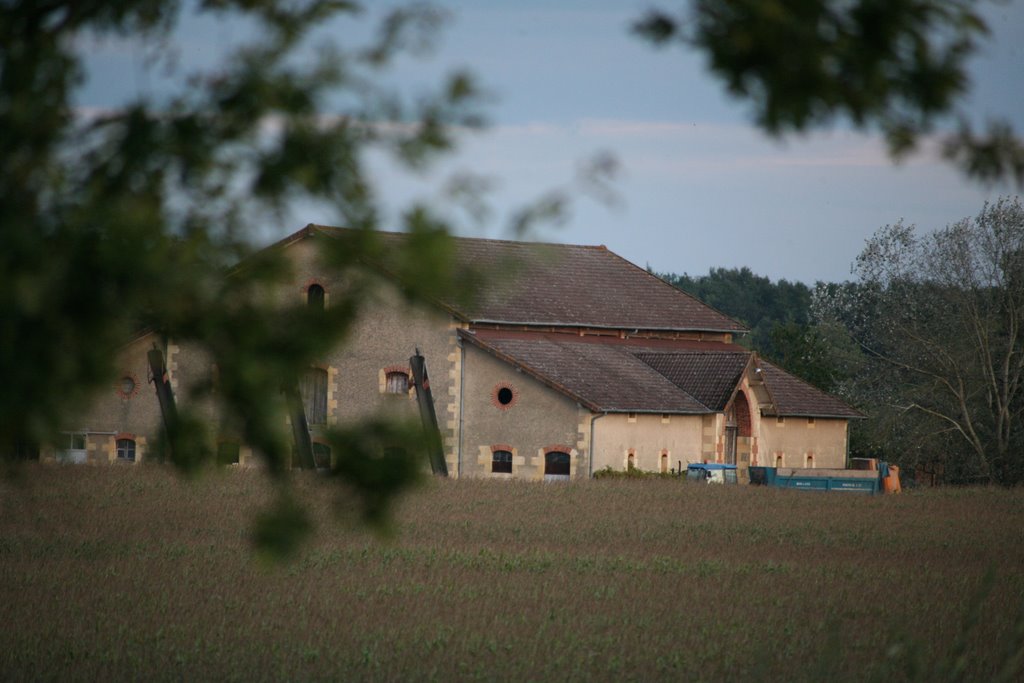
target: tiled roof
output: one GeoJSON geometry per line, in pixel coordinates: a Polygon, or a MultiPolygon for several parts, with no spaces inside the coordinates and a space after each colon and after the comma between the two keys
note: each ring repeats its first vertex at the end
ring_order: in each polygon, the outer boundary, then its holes
{"type": "MultiPolygon", "coordinates": [[[[460,337],[509,362],[594,411],[697,414],[720,412],[724,410],[750,360],[750,352],[735,345],[676,341],[672,349],[662,339],[656,347],[651,341],[577,337],[571,334],[533,333],[498,330],[461,331],[460,337]]],[[[837,398],[819,390],[766,361],[757,360],[778,415],[850,418],[863,417],[860,413],[837,398]]]]}
{"type": "Polygon", "coordinates": [[[640,352],[635,355],[663,375],[678,387],[691,395],[712,411],[720,411],[724,410],[749,362],[751,353],[744,351],[729,352],[713,351],[685,351],[681,352],[640,352]]]}
{"type": "Polygon", "coordinates": [[[864,415],[838,398],[820,390],[770,363],[762,360],[759,364],[765,376],[765,382],[775,402],[777,415],[784,416],[863,418],[864,415]]]}
{"type": "Polygon", "coordinates": [[[575,342],[571,335],[539,335],[532,339],[504,338],[499,335],[478,335],[461,330],[460,336],[526,371],[595,411],[701,414],[710,412],[705,406],[681,390],[652,368],[634,356],[630,347],[623,345],[575,342]]]}
{"type": "MultiPolygon", "coordinates": [[[[481,288],[473,303],[443,302],[457,315],[470,322],[655,330],[745,332],[744,326],[601,246],[549,244],[470,238],[456,238],[456,267],[472,269],[483,275],[488,286],[481,288]]],[[[339,236],[352,231],[310,225],[306,230],[339,236]]],[[[379,233],[380,240],[404,240],[402,233],[379,233]]]]}

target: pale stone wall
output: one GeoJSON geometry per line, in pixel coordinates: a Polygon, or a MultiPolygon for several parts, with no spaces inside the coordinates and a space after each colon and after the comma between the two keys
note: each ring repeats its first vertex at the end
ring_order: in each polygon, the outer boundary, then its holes
{"type": "MultiPolygon", "coordinates": [[[[316,364],[328,371],[328,425],[351,423],[379,414],[419,421],[415,390],[399,396],[385,393],[385,373],[394,370],[409,370],[409,359],[418,347],[425,358],[435,410],[444,443],[449,472],[455,472],[457,463],[458,392],[459,388],[457,330],[460,324],[438,308],[408,305],[391,282],[382,279],[362,303],[358,318],[344,341],[316,364]]],[[[314,236],[289,245],[286,252],[294,268],[293,284],[290,290],[295,302],[304,304],[308,285],[316,283],[324,288],[327,308],[341,295],[346,284],[333,268],[324,265],[318,257],[318,247],[328,238],[314,236]]],[[[314,442],[322,429],[313,427],[314,442]]]]}
{"type": "MultiPolygon", "coordinates": [[[[382,279],[379,287],[368,296],[347,339],[313,365],[328,371],[327,426],[356,421],[380,413],[419,421],[414,390],[401,397],[386,393],[382,378],[385,368],[409,368],[408,360],[418,346],[425,357],[438,420],[444,442],[450,471],[456,470],[459,392],[457,328],[461,325],[439,309],[408,306],[394,287],[382,279]]],[[[156,335],[149,335],[130,344],[119,355],[117,376],[112,380],[110,388],[97,394],[85,416],[67,427],[69,432],[86,433],[89,462],[112,462],[117,435],[136,439],[136,461],[142,460],[161,431],[161,414],[153,385],[147,381],[149,374],[146,353],[155,343],[164,350],[171,385],[179,406],[194,409],[211,422],[211,438],[217,442],[237,440],[237,434],[220,419],[210,402],[197,405],[188,390],[197,383],[208,383],[216,374],[210,358],[198,349],[172,341],[165,346],[156,335]],[[131,375],[136,381],[136,393],[127,399],[118,394],[122,375],[131,375]]],[[[305,304],[307,287],[315,283],[325,288],[325,305],[329,307],[345,285],[334,269],[324,266],[316,253],[323,237],[302,239],[284,249],[293,266],[293,279],[277,293],[283,304],[305,304]]],[[[240,463],[255,463],[251,448],[240,448],[240,463]]],[[[43,459],[52,459],[63,444],[54,444],[42,450],[43,459]]],[[[324,427],[313,427],[313,442],[322,440],[324,427]]]]}
{"type": "Polygon", "coordinates": [[[683,470],[689,462],[703,462],[703,417],[698,415],[625,414],[614,413],[598,418],[594,424],[594,472],[607,468],[620,471],[626,470],[631,452],[635,468],[651,472],[662,471],[662,453],[666,455],[666,469],[678,468],[681,461],[683,470]]]}
{"type": "Polygon", "coordinates": [[[71,434],[84,435],[87,463],[108,463],[116,461],[116,440],[120,438],[136,440],[136,462],[145,459],[160,426],[160,411],[152,384],[148,382],[149,374],[147,352],[153,345],[162,346],[158,336],[150,334],[134,340],[121,349],[115,362],[115,372],[108,385],[99,389],[84,412],[65,426],[69,435],[43,447],[40,454],[42,460],[53,460],[70,445],[71,434]],[[127,378],[135,385],[131,391],[125,392],[123,382],[127,378]]]}
{"type": "MultiPolygon", "coordinates": [[[[491,472],[491,451],[500,445],[513,452],[513,478],[543,479],[546,451],[557,450],[571,453],[571,477],[585,478],[601,468],[626,469],[631,453],[635,467],[652,472],[700,461],[723,461],[726,418],[721,414],[690,416],[652,414],[595,416],[569,398],[476,347],[461,344],[457,332],[467,326],[439,308],[411,307],[391,282],[384,279],[363,301],[359,316],[345,341],[313,364],[327,371],[327,426],[354,423],[377,413],[419,420],[414,390],[400,396],[386,393],[386,373],[408,369],[408,360],[418,346],[425,357],[450,475],[509,477],[491,472]],[[515,393],[512,406],[500,405],[494,392],[503,385],[515,393]],[[592,424],[596,454],[590,462],[592,424]]],[[[146,459],[162,427],[159,406],[149,374],[146,352],[155,345],[164,350],[171,383],[180,406],[188,405],[191,386],[210,382],[216,375],[211,359],[197,349],[161,340],[152,333],[122,348],[110,386],[99,393],[88,410],[68,431],[84,435],[89,462],[116,462],[116,439],[129,438],[136,440],[136,462],[146,459]],[[124,376],[133,379],[136,388],[126,396],[121,389],[124,376]]],[[[787,418],[783,426],[773,417],[762,418],[760,408],[768,400],[761,379],[753,372],[740,383],[750,407],[751,435],[737,440],[737,463],[744,472],[748,464],[775,465],[780,454],[786,467],[843,467],[845,463],[847,421],[819,419],[810,427],[806,418],[787,418]]],[[[329,237],[313,236],[284,247],[294,269],[292,281],[273,295],[285,303],[304,305],[307,290],[313,283],[323,287],[326,307],[336,304],[349,282],[318,259],[318,247],[329,237]]],[[[212,405],[190,405],[211,421],[211,438],[218,442],[237,440],[237,434],[216,413],[212,405]]],[[[240,448],[241,463],[255,462],[250,448],[240,448]]],[[[53,444],[41,452],[48,459],[67,444],[53,444]]],[[[313,427],[313,442],[323,439],[324,426],[313,427]]]]}
{"type": "Polygon", "coordinates": [[[586,478],[590,472],[586,449],[589,438],[589,411],[584,411],[568,398],[484,351],[465,343],[462,350],[465,366],[463,370],[464,390],[461,475],[471,477],[509,477],[491,472],[492,447],[507,446],[513,453],[513,478],[543,480],[546,449],[564,450],[570,453],[570,478],[586,478]],[[499,388],[507,388],[513,393],[513,401],[507,406],[502,406],[496,394],[499,388]]]}
{"type": "Polygon", "coordinates": [[[805,417],[784,417],[781,424],[776,417],[765,416],[761,421],[762,446],[758,464],[770,466],[803,467],[809,466],[808,455],[813,456],[812,466],[819,468],[844,468],[846,464],[847,420],[842,419],[816,418],[812,420],[805,417]]]}

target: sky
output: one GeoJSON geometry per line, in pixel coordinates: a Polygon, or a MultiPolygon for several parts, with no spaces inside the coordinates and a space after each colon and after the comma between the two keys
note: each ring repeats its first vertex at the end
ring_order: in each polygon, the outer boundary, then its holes
{"type": "MultiPolygon", "coordinates": [[[[878,137],[839,126],[783,141],[769,139],[751,124],[747,103],[731,99],[706,71],[702,54],[679,47],[658,50],[629,33],[629,25],[653,5],[649,0],[441,0],[447,19],[432,53],[399,59],[387,76],[396,88],[415,93],[458,67],[472,70],[489,93],[488,129],[462,135],[458,151],[425,176],[412,175],[381,161],[371,166],[385,208],[385,230],[409,201],[425,198],[443,202],[442,189],[450,175],[468,172],[489,178],[493,211],[486,224],[459,229],[465,235],[509,238],[508,219],[516,209],[553,191],[566,192],[572,203],[562,224],[542,227],[534,236],[545,241],[603,245],[632,261],[660,272],[703,274],[713,267],[749,267],[757,274],[806,282],[849,280],[852,263],[874,230],[902,219],[928,231],[977,213],[985,202],[1014,191],[1009,185],[989,187],[968,180],[930,150],[893,164],[878,137]],[[617,161],[610,197],[587,192],[578,178],[590,160],[609,155],[617,161]]],[[[973,88],[967,106],[977,120],[1003,115],[1024,132],[1024,1],[992,4],[985,11],[994,34],[971,65],[973,88]]],[[[164,87],[160,74],[146,67],[144,44],[107,42],[85,45],[89,78],[76,100],[82,108],[108,108],[164,87]]],[[[249,35],[247,26],[185,19],[174,37],[186,66],[213,64],[228,45],[249,35]]],[[[281,225],[258,226],[268,242],[311,223],[333,223],[333,215],[314,206],[297,206],[281,225]]],[[[372,2],[364,18],[325,26],[324,34],[342,41],[363,39],[383,8],[372,2]]],[[[684,6],[679,0],[661,0],[657,5],[670,9],[684,6]]]]}

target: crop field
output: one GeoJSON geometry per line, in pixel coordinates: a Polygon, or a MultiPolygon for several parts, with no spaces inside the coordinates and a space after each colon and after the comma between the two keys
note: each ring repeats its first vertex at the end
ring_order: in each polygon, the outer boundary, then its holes
{"type": "Polygon", "coordinates": [[[873,498],[655,480],[536,484],[482,481],[429,482],[399,502],[395,536],[381,539],[357,524],[348,503],[315,475],[298,476],[297,492],[309,502],[318,525],[315,537],[291,564],[268,564],[253,553],[248,536],[257,511],[271,499],[269,486],[257,471],[236,470],[185,483],[161,467],[37,467],[28,468],[19,482],[0,481],[0,680],[496,680],[995,680],[1014,680],[1024,638],[1024,490],[944,489],[873,498]]]}

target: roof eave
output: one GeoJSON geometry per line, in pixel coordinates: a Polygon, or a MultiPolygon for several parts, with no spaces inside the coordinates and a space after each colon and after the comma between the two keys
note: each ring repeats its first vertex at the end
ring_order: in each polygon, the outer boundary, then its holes
{"type": "Polygon", "coordinates": [[[684,333],[688,332],[746,334],[750,331],[744,329],[726,329],[691,327],[686,328],[666,327],[655,327],[647,326],[637,327],[633,325],[614,325],[571,322],[543,321],[509,320],[478,318],[469,318],[468,322],[472,324],[519,325],[528,326],[559,327],[586,328],[612,330],[626,330],[633,329],[639,331],[673,332],[684,333]]]}
{"type": "Polygon", "coordinates": [[[620,408],[605,408],[599,412],[614,414],[633,414],[658,415],[700,416],[714,414],[721,411],[715,411],[708,409],[701,411],[692,411],[661,409],[620,408]]]}

